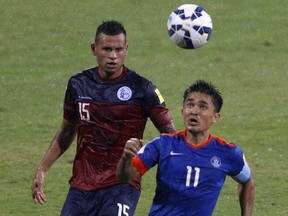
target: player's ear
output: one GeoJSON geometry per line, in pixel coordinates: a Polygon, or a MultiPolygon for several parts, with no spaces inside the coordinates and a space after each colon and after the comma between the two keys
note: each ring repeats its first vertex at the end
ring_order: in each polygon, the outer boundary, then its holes
{"type": "Polygon", "coordinates": [[[93,41],[90,46],[91,48],[92,53],[95,57],[96,55],[96,45],[93,41]]]}
{"type": "Polygon", "coordinates": [[[217,123],[220,119],[221,117],[220,113],[215,113],[213,119],[213,124],[217,123]]]}
{"type": "Polygon", "coordinates": [[[129,55],[128,54],[128,44],[126,44],[125,51],[125,56],[129,55]]]}

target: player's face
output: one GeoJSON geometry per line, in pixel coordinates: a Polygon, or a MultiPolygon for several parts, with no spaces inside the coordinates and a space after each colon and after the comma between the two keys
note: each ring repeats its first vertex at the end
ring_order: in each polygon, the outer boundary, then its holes
{"type": "Polygon", "coordinates": [[[191,92],[193,93],[189,93],[183,105],[182,112],[185,127],[187,131],[194,135],[198,134],[202,134],[206,135],[210,133],[210,129],[212,125],[218,121],[220,117],[220,114],[215,112],[215,107],[210,96],[206,94],[198,92],[191,92]]]}
{"type": "Polygon", "coordinates": [[[97,61],[99,66],[99,72],[101,77],[103,78],[107,78],[112,79],[118,77],[122,72],[122,67],[124,63],[125,58],[128,53],[128,46],[125,41],[125,35],[122,33],[118,35],[106,35],[102,33],[99,36],[99,40],[95,43],[91,44],[91,47],[93,55],[96,56],[97,61]]]}

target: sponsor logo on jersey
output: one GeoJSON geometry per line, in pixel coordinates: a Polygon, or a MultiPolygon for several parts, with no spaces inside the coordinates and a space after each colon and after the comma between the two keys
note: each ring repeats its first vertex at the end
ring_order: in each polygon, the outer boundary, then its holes
{"type": "Polygon", "coordinates": [[[210,161],[212,166],[216,168],[219,168],[221,165],[221,159],[219,157],[215,156],[213,157],[212,157],[210,161]]]}
{"type": "Polygon", "coordinates": [[[83,100],[92,100],[92,98],[87,96],[79,96],[77,97],[83,100]]]}
{"type": "Polygon", "coordinates": [[[170,152],[170,155],[174,156],[177,155],[184,155],[184,153],[174,152],[172,149],[170,152]]]}
{"type": "Polygon", "coordinates": [[[132,95],[132,91],[129,87],[125,86],[124,86],[120,88],[119,88],[117,92],[117,96],[119,100],[120,99],[122,101],[126,101],[130,99],[132,95]]]}

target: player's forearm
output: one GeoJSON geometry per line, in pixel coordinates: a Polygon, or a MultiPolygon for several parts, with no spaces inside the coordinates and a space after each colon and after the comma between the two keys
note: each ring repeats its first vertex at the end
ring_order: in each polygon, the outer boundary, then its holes
{"type": "Polygon", "coordinates": [[[49,148],[44,156],[37,169],[37,172],[41,172],[46,173],[48,170],[59,157],[60,157],[61,153],[61,149],[59,145],[59,143],[54,140],[53,140],[50,145],[49,148]]]}
{"type": "Polygon", "coordinates": [[[171,134],[175,132],[176,132],[176,130],[175,126],[173,122],[171,122],[171,123],[164,127],[158,128],[158,131],[161,133],[166,133],[171,134]]]}
{"type": "Polygon", "coordinates": [[[53,140],[56,144],[58,143],[59,148],[60,146],[61,153],[59,156],[61,155],[69,148],[73,141],[76,135],[77,127],[77,125],[70,122],[64,119],[63,120],[61,127],[57,133],[56,134],[53,140]]]}
{"type": "Polygon", "coordinates": [[[57,132],[52,140],[50,145],[39,166],[37,170],[41,171],[45,173],[47,172],[47,171],[53,164],[69,147],[72,143],[75,137],[76,133],[76,128],[77,127],[65,120],[63,120],[63,122],[60,128],[57,132]]]}
{"type": "Polygon", "coordinates": [[[128,182],[134,178],[138,175],[139,175],[138,171],[137,171],[132,162],[132,158],[129,158],[127,159],[122,156],[118,164],[116,171],[116,175],[117,179],[121,182],[128,182]]]}
{"type": "Polygon", "coordinates": [[[246,182],[242,184],[240,184],[238,189],[239,195],[239,199],[241,210],[241,215],[244,216],[251,216],[253,211],[254,199],[254,195],[255,193],[253,176],[251,176],[249,180],[246,182]]]}

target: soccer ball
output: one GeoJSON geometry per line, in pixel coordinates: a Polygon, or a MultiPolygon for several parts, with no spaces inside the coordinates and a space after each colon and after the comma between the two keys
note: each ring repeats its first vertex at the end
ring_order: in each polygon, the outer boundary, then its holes
{"type": "Polygon", "coordinates": [[[170,15],[167,22],[168,33],[172,41],[180,47],[187,49],[195,49],[200,47],[204,44],[207,43],[211,35],[213,26],[211,17],[203,8],[197,5],[191,4],[184,4],[174,10],[170,15]]]}

